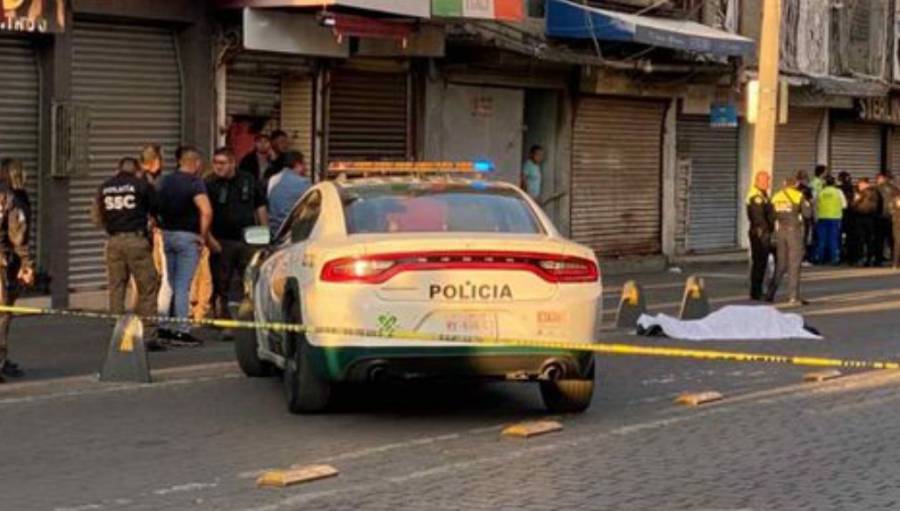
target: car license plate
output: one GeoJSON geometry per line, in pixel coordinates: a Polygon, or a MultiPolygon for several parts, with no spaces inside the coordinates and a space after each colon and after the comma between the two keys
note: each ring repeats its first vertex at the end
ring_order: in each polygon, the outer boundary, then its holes
{"type": "Polygon", "coordinates": [[[494,337],[497,335],[497,317],[495,313],[462,312],[462,313],[453,312],[444,315],[443,320],[444,331],[448,334],[455,335],[485,336],[494,337]]]}

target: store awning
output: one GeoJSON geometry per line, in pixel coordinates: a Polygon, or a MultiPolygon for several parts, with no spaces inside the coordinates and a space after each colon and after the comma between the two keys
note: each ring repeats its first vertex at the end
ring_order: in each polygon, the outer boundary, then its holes
{"type": "Polygon", "coordinates": [[[256,8],[312,8],[323,9],[331,7],[345,7],[401,16],[420,18],[430,18],[430,4],[424,0],[216,0],[217,7],[224,9],[251,7],[256,8]]]}
{"type": "Polygon", "coordinates": [[[579,39],[588,39],[595,38],[600,40],[630,42],[694,52],[714,54],[720,56],[748,56],[755,51],[755,42],[751,39],[707,26],[696,22],[628,14],[591,7],[566,0],[549,0],[547,6],[547,34],[552,37],[579,39]]]}

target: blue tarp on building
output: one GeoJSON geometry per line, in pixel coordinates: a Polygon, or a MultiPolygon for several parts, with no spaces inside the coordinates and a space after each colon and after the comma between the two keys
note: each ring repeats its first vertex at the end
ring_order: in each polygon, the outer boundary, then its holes
{"type": "Polygon", "coordinates": [[[755,51],[755,42],[751,39],[691,21],[628,14],[590,7],[567,0],[549,0],[547,5],[546,30],[548,36],[561,38],[606,40],[638,43],[680,50],[724,56],[747,56],[755,51]]]}

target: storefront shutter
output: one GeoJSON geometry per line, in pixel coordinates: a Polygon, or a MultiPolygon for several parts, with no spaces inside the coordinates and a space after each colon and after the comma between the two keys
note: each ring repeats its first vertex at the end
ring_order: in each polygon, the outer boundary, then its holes
{"type": "Polygon", "coordinates": [[[677,131],[678,157],[689,161],[689,186],[687,209],[687,224],[686,250],[699,251],[734,248],[737,244],[738,192],[738,134],[735,128],[712,128],[708,117],[682,117],[678,120],[677,131]]]}
{"type": "Polygon", "coordinates": [[[658,102],[590,96],[581,97],[577,106],[573,137],[573,173],[571,185],[571,203],[572,235],[575,240],[591,247],[601,256],[615,256],[653,254],[661,251],[661,143],[665,103],[658,102]]]}
{"type": "Polygon", "coordinates": [[[291,147],[295,150],[302,152],[309,166],[312,161],[312,144],[314,111],[313,82],[311,77],[290,77],[282,79],[281,90],[281,121],[280,126],[287,134],[291,141],[291,147]]]}
{"type": "Polygon", "coordinates": [[[307,60],[298,56],[255,51],[241,51],[227,65],[226,90],[226,113],[230,115],[240,115],[258,117],[276,117],[276,126],[280,119],[282,80],[290,76],[304,76],[308,78],[311,69],[307,60]]]}
{"type": "Polygon", "coordinates": [[[328,160],[355,159],[406,159],[411,156],[408,73],[384,73],[349,69],[331,71],[329,82],[329,101],[327,125],[328,160]]]}
{"type": "Polygon", "coordinates": [[[0,97],[0,158],[15,158],[22,161],[26,172],[26,186],[31,203],[33,214],[31,228],[32,252],[36,254],[36,246],[38,239],[37,228],[41,211],[40,197],[38,196],[39,122],[40,81],[36,61],[36,54],[28,39],[0,36],[0,66],[3,70],[3,92],[0,97]]]}
{"type": "Polygon", "coordinates": [[[900,177],[900,126],[891,126],[890,145],[890,150],[891,154],[890,159],[890,169],[895,177],[900,177]]]}
{"type": "Polygon", "coordinates": [[[868,124],[860,122],[846,121],[835,121],[831,131],[831,167],[834,175],[842,171],[848,171],[854,178],[865,177],[873,177],[882,170],[882,126],[878,124],[868,124]]]}
{"type": "Polygon", "coordinates": [[[779,189],[785,178],[793,175],[799,170],[804,170],[811,175],[818,160],[818,135],[824,112],[820,109],[804,108],[793,108],[789,110],[788,123],[777,126],[776,134],[774,179],[772,185],[773,189],[779,189]]]}
{"type": "Polygon", "coordinates": [[[181,140],[181,82],[173,33],[167,29],[108,23],[92,23],[76,21],[73,31],[74,46],[72,87],[74,101],[88,107],[90,114],[89,149],[89,169],[78,169],[83,174],[71,179],[69,216],[70,224],[69,251],[70,284],[73,289],[101,288],[107,282],[104,255],[105,235],[90,220],[90,206],[100,184],[114,174],[117,161],[124,156],[136,156],[144,144],[157,143],[163,147],[167,170],[174,167],[173,152],[181,140]]]}

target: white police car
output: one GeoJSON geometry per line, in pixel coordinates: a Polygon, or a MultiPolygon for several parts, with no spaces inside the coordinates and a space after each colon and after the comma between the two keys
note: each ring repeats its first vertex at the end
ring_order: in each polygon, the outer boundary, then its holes
{"type": "Polygon", "coordinates": [[[246,233],[248,242],[266,245],[249,265],[246,283],[255,321],[296,323],[349,329],[338,333],[307,335],[258,330],[255,338],[240,335],[235,347],[241,369],[249,376],[264,376],[282,371],[288,408],[295,413],[320,411],[328,405],[333,383],[443,377],[512,379],[538,382],[546,407],[553,411],[582,411],[590,405],[594,383],[594,361],[590,353],[532,348],[475,346],[462,342],[451,343],[391,338],[394,331],[592,342],[602,289],[597,261],[592,250],[562,238],[535,202],[513,185],[481,179],[488,165],[470,162],[335,163],[328,169],[331,178],[312,187],[299,201],[274,238],[255,228],[246,233]],[[378,337],[355,336],[351,329],[377,330],[378,337]]]}

